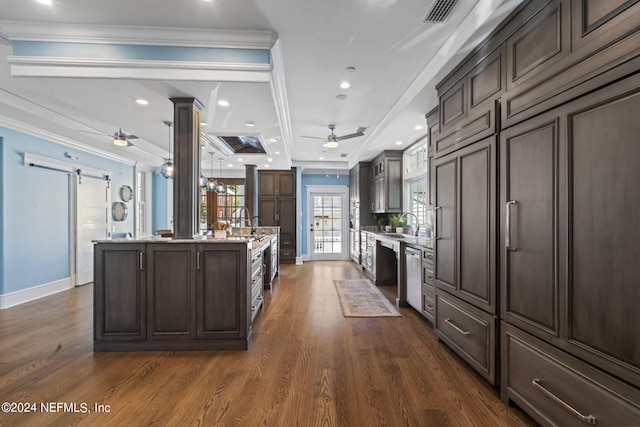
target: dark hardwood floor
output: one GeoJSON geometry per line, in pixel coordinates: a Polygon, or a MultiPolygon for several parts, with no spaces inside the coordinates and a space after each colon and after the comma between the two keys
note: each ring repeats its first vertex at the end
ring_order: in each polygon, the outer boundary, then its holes
{"type": "Polygon", "coordinates": [[[332,280],[338,278],[358,278],[363,276],[358,266],[346,262],[309,262],[302,266],[284,265],[272,291],[265,290],[265,307],[254,326],[254,340],[249,351],[98,353],[92,351],[92,290],[90,284],[0,312],[0,402],[37,403],[36,413],[0,413],[0,426],[86,425],[135,426],[148,425],[171,426],[434,426],[531,426],[536,424],[522,412],[501,402],[497,391],[482,379],[435,337],[430,324],[411,308],[401,308],[402,317],[380,318],[346,318],[342,315],[332,280]],[[75,403],[79,412],[69,412],[54,402],[75,403]],[[94,412],[95,404],[109,405],[109,412],[94,412]],[[42,412],[41,403],[48,404],[60,412],[42,412]],[[91,413],[83,413],[83,402],[91,413]]]}

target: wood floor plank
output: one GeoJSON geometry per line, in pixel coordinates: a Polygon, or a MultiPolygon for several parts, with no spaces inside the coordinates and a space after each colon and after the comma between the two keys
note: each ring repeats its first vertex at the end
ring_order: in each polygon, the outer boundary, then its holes
{"type": "MultiPolygon", "coordinates": [[[[37,301],[0,311],[0,401],[51,403],[87,403],[92,413],[74,412],[0,413],[0,426],[112,426],[135,425],[190,426],[336,426],[519,427],[536,425],[521,410],[501,403],[497,391],[435,337],[431,325],[410,307],[401,308],[401,317],[379,318],[344,318],[332,280],[363,278],[362,270],[353,263],[346,262],[309,262],[301,266],[283,265],[272,290],[265,290],[264,307],[253,327],[253,341],[248,351],[93,353],[92,290],[90,286],[72,289],[37,301]],[[109,412],[94,412],[94,404],[109,405],[109,412]]],[[[395,303],[395,287],[381,287],[384,294],[395,303]]]]}

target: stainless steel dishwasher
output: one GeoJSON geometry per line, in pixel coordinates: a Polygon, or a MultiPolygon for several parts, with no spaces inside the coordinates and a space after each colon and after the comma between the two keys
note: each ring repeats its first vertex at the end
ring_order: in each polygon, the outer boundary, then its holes
{"type": "Polygon", "coordinates": [[[422,255],[422,250],[410,247],[405,247],[404,256],[405,260],[406,284],[406,297],[407,303],[420,312],[422,311],[422,279],[421,275],[422,271],[421,259],[422,255]]]}

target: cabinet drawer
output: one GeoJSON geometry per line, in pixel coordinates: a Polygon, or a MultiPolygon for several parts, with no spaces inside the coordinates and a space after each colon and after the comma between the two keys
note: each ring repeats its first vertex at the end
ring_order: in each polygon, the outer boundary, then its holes
{"type": "Polygon", "coordinates": [[[640,390],[623,383],[599,370],[535,338],[511,325],[503,322],[502,357],[503,393],[543,425],[557,426],[582,426],[590,424],[600,426],[640,426],[640,390]]]}
{"type": "Polygon", "coordinates": [[[422,288],[423,299],[422,310],[422,314],[429,320],[433,323],[435,318],[435,306],[433,290],[428,289],[428,287],[423,285],[422,288]]]}
{"type": "Polygon", "coordinates": [[[496,342],[495,338],[496,322],[494,317],[448,294],[440,289],[436,289],[435,301],[436,315],[434,326],[437,336],[440,338],[492,384],[496,384],[495,364],[496,342]]]}
{"type": "Polygon", "coordinates": [[[430,249],[424,249],[423,247],[422,254],[422,259],[423,263],[428,263],[432,265],[433,265],[434,255],[432,250],[430,249]]]}
{"type": "Polygon", "coordinates": [[[422,263],[422,283],[427,284],[433,287],[433,281],[434,277],[433,268],[432,264],[422,263]]]}

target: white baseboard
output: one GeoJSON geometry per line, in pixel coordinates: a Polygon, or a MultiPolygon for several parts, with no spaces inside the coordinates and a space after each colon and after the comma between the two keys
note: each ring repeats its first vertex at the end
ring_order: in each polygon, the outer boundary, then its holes
{"type": "Polygon", "coordinates": [[[303,263],[303,257],[296,257],[295,261],[295,265],[302,265],[303,263]]]}
{"type": "Polygon", "coordinates": [[[31,301],[57,293],[72,288],[71,278],[67,278],[25,289],[2,295],[0,295],[0,309],[4,309],[31,301]]]}

